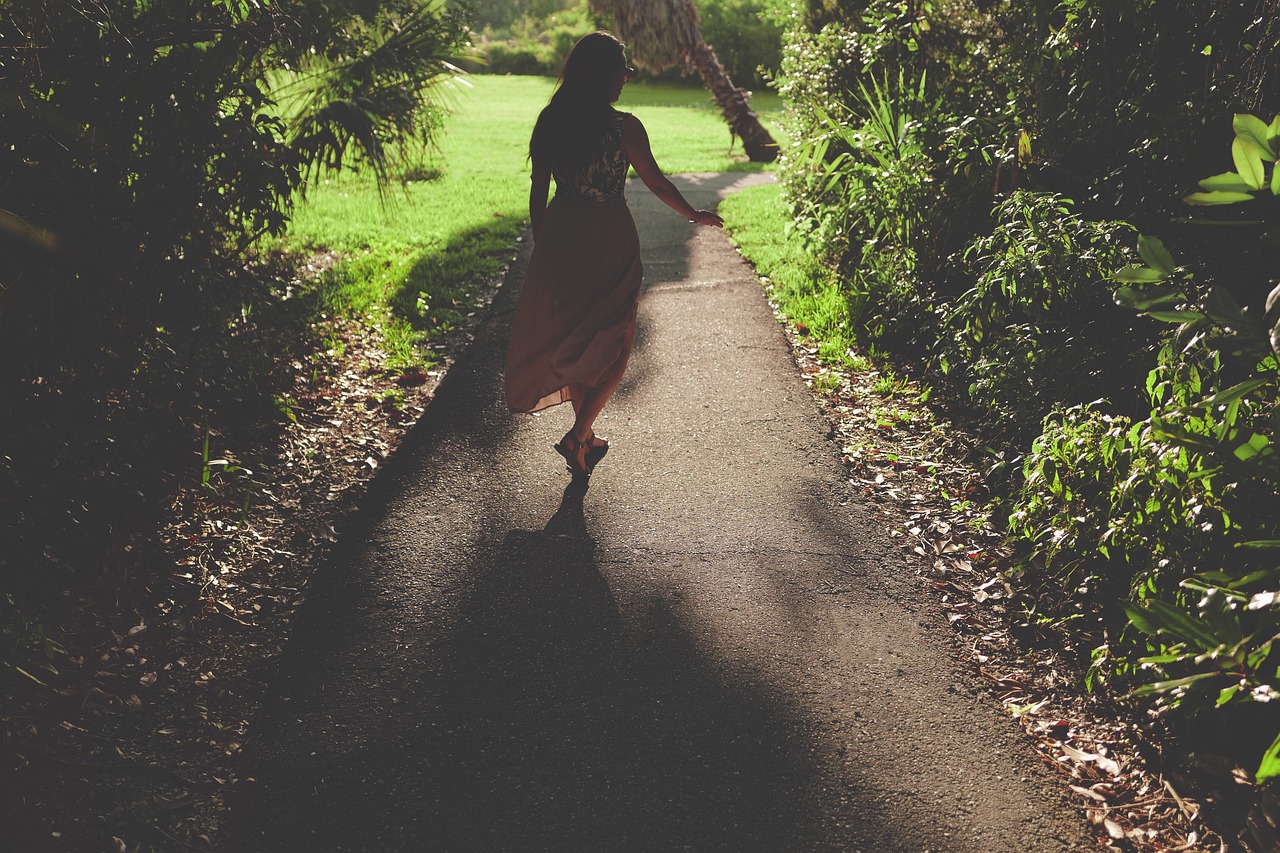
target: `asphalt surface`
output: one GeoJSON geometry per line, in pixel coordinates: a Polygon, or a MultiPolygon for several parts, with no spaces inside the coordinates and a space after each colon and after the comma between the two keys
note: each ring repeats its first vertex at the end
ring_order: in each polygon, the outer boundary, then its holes
{"type": "MultiPolygon", "coordinates": [[[[245,773],[257,779],[232,801],[228,833],[236,849],[259,851],[717,850],[966,851],[1075,851],[1095,848],[1086,825],[1020,732],[953,654],[949,627],[848,485],[836,450],[753,274],[717,229],[693,227],[634,183],[628,193],[644,247],[645,280],[635,352],[626,377],[596,429],[613,443],[588,485],[572,480],[552,446],[572,420],[567,405],[530,418],[504,411],[500,370],[524,258],[516,264],[474,344],[450,371],[429,410],[379,477],[317,579],[245,754],[245,773]]],[[[729,174],[677,178],[694,206],[714,207],[719,197],[768,176],[729,174]]]]}

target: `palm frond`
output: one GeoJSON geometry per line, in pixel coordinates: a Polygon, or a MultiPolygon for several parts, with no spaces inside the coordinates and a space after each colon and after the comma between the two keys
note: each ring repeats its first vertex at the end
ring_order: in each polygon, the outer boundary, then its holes
{"type": "Polygon", "coordinates": [[[312,55],[297,75],[275,92],[286,112],[291,114],[291,143],[309,178],[320,171],[337,170],[352,163],[363,163],[373,171],[381,192],[389,184],[395,163],[412,152],[432,148],[446,100],[439,84],[461,73],[453,61],[467,38],[463,19],[439,4],[428,4],[403,17],[378,17],[358,32],[348,33],[346,52],[336,57],[312,55]]]}

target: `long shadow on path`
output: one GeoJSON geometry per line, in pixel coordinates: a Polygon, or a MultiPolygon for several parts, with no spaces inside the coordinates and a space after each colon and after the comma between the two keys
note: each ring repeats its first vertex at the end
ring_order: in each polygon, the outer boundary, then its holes
{"type": "Polygon", "coordinates": [[[795,727],[771,701],[725,679],[659,597],[630,604],[626,623],[598,565],[581,507],[587,484],[575,480],[543,530],[512,530],[499,542],[477,550],[452,628],[409,630],[399,642],[422,650],[415,671],[404,673],[377,715],[376,722],[342,740],[323,736],[333,723],[316,705],[292,709],[293,725],[277,717],[262,733],[294,756],[267,769],[259,794],[244,804],[241,841],[258,851],[801,849],[810,769],[797,756],[795,727]],[[322,745],[306,758],[303,740],[322,745]]]}
{"type": "Polygon", "coordinates": [[[659,599],[629,605],[640,621],[627,627],[594,558],[590,540],[515,530],[507,535],[493,560],[485,560],[470,598],[461,607],[462,620],[447,664],[448,703],[455,727],[439,746],[446,763],[423,835],[450,849],[782,849],[794,843],[803,806],[796,798],[805,786],[806,769],[787,752],[789,726],[777,707],[726,680],[699,653],[693,640],[659,599]]]}

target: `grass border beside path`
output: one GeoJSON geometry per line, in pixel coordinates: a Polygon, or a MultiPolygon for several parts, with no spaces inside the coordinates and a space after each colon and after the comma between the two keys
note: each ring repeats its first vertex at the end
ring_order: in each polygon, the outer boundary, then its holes
{"type": "Polygon", "coordinates": [[[718,210],[725,219],[725,229],[731,240],[756,268],[777,311],[791,321],[802,334],[811,334],[822,360],[833,365],[857,369],[865,366],[865,359],[857,354],[848,299],[836,280],[836,274],[806,251],[799,236],[789,232],[780,186],[775,183],[744,189],[723,200],[718,210]]]}

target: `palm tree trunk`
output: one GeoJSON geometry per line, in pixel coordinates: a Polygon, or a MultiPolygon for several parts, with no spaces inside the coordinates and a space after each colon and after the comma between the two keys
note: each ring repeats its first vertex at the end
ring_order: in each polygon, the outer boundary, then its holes
{"type": "Polygon", "coordinates": [[[701,75],[704,85],[712,94],[734,136],[742,139],[749,159],[756,162],[772,162],[778,157],[778,146],[750,108],[747,91],[734,86],[711,46],[702,38],[698,13],[691,0],[590,0],[589,5],[593,12],[611,17],[619,35],[631,45],[635,65],[656,73],[677,65],[686,73],[695,68],[701,75]]]}
{"type": "Polygon", "coordinates": [[[749,159],[754,162],[772,162],[778,157],[778,145],[760,122],[756,113],[750,109],[748,91],[734,85],[711,46],[699,36],[692,46],[690,60],[701,76],[705,87],[711,92],[733,134],[742,140],[749,159]]]}

